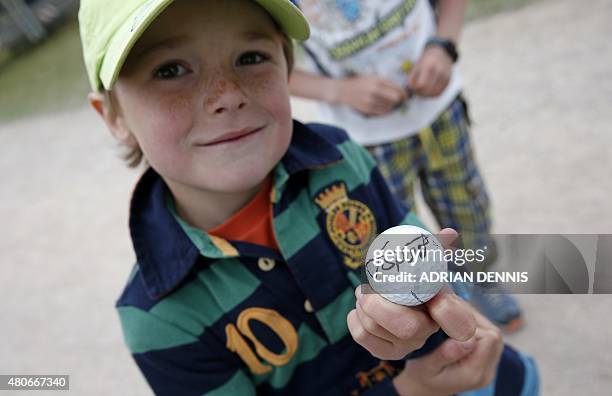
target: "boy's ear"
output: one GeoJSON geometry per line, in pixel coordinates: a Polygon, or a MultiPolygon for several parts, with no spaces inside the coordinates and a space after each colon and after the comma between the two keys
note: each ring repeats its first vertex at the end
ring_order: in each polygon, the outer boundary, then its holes
{"type": "Polygon", "coordinates": [[[138,144],[134,136],[126,125],[125,121],[119,111],[113,107],[104,93],[98,92],[91,92],[88,96],[89,103],[102,118],[114,137],[121,143],[134,148],[138,147],[138,144]]]}

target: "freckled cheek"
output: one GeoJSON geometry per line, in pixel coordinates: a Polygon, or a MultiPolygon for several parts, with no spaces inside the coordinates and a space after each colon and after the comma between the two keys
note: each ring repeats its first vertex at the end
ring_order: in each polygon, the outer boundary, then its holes
{"type": "MultiPolygon", "coordinates": [[[[288,140],[290,136],[290,132],[292,124],[291,110],[288,91],[285,95],[278,92],[267,97],[267,107],[278,124],[278,130],[277,132],[288,140]]],[[[280,143],[286,139],[280,139],[279,143],[280,143]]]]}
{"type": "Polygon", "coordinates": [[[180,94],[175,95],[165,95],[156,100],[152,98],[153,100],[146,101],[139,111],[141,115],[138,124],[145,128],[140,128],[143,136],[148,142],[140,142],[145,146],[151,146],[152,149],[158,148],[162,150],[174,146],[181,145],[192,129],[194,117],[193,114],[193,101],[191,96],[180,94]]]}
{"type": "Polygon", "coordinates": [[[290,108],[288,87],[285,76],[284,80],[281,76],[275,76],[273,77],[252,79],[249,84],[249,88],[258,105],[264,109],[275,118],[278,123],[285,124],[291,120],[291,112],[290,108]]]}

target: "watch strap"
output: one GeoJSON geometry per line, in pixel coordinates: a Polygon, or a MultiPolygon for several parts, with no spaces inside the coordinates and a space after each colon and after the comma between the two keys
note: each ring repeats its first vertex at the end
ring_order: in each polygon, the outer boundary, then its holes
{"type": "Polygon", "coordinates": [[[456,46],[453,41],[446,39],[438,37],[432,37],[427,40],[425,48],[432,46],[438,46],[444,49],[451,58],[454,63],[458,61],[459,55],[456,46]]]}

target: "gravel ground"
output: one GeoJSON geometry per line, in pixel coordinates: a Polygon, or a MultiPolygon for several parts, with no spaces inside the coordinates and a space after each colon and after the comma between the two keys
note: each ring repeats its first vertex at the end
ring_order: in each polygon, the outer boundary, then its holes
{"type": "MultiPolygon", "coordinates": [[[[85,107],[73,111],[0,125],[0,167],[5,169],[0,190],[0,216],[6,227],[0,239],[0,261],[6,273],[0,279],[3,300],[0,313],[5,320],[0,331],[0,374],[70,374],[72,393],[92,395],[118,394],[145,395],[151,393],[125,349],[113,306],[134,261],[127,229],[127,206],[131,188],[138,174],[123,167],[112,139],[94,113],[85,107]]],[[[612,0],[580,2],[573,0],[546,0],[524,8],[470,24],[465,31],[462,47],[462,66],[475,125],[473,131],[478,157],[494,201],[495,231],[502,233],[612,233],[612,208],[608,195],[612,190],[612,131],[610,127],[612,119],[612,53],[608,38],[612,36],[612,0]]],[[[519,295],[529,325],[507,341],[536,357],[543,375],[543,395],[604,395],[612,386],[612,343],[610,339],[612,295],[556,296],[519,295]]],[[[295,113],[304,120],[317,119],[311,102],[295,101],[295,113]]]]}

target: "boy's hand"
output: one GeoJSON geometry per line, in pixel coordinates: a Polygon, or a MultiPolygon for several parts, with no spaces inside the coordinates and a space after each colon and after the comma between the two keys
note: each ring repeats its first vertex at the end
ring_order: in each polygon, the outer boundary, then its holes
{"type": "Polygon", "coordinates": [[[381,116],[393,110],[396,106],[407,98],[407,93],[402,87],[394,83],[375,76],[356,76],[349,78],[336,81],[334,94],[336,97],[334,102],[347,105],[367,116],[381,116]]]}
{"type": "Polygon", "coordinates": [[[408,360],[402,372],[393,379],[394,386],[401,396],[437,396],[454,394],[483,387],[489,384],[495,376],[499,359],[503,349],[503,342],[500,330],[475,310],[473,313],[476,320],[477,330],[473,338],[465,342],[460,342],[451,339],[447,340],[431,353],[420,358],[408,360]]]}
{"type": "MultiPolygon", "coordinates": [[[[395,304],[374,293],[363,294],[360,286],[354,291],[357,297],[356,308],[350,312],[347,317],[348,328],[354,340],[366,349],[374,356],[383,360],[398,360],[403,358],[409,353],[421,348],[429,337],[442,328],[450,338],[460,341],[467,341],[476,333],[476,325],[472,308],[464,301],[455,295],[450,288],[446,287],[432,299],[422,306],[416,307],[409,307],[395,304]]],[[[439,238],[445,248],[449,248],[457,236],[455,231],[448,229],[440,231],[439,238]]]]}
{"type": "Polygon", "coordinates": [[[472,338],[477,330],[472,310],[469,305],[458,297],[448,288],[442,291],[422,307],[409,307],[395,304],[374,293],[368,294],[362,293],[360,285],[355,292],[357,299],[356,308],[350,312],[347,317],[348,328],[354,340],[370,352],[373,356],[383,360],[401,360],[408,354],[422,347],[430,336],[435,333],[441,328],[450,338],[460,341],[466,341],[472,338]]]}
{"type": "Polygon", "coordinates": [[[438,46],[431,46],[426,48],[421,58],[413,68],[410,75],[408,86],[416,95],[428,97],[434,97],[440,95],[448,85],[451,75],[453,63],[451,58],[443,49],[438,46]]]}

